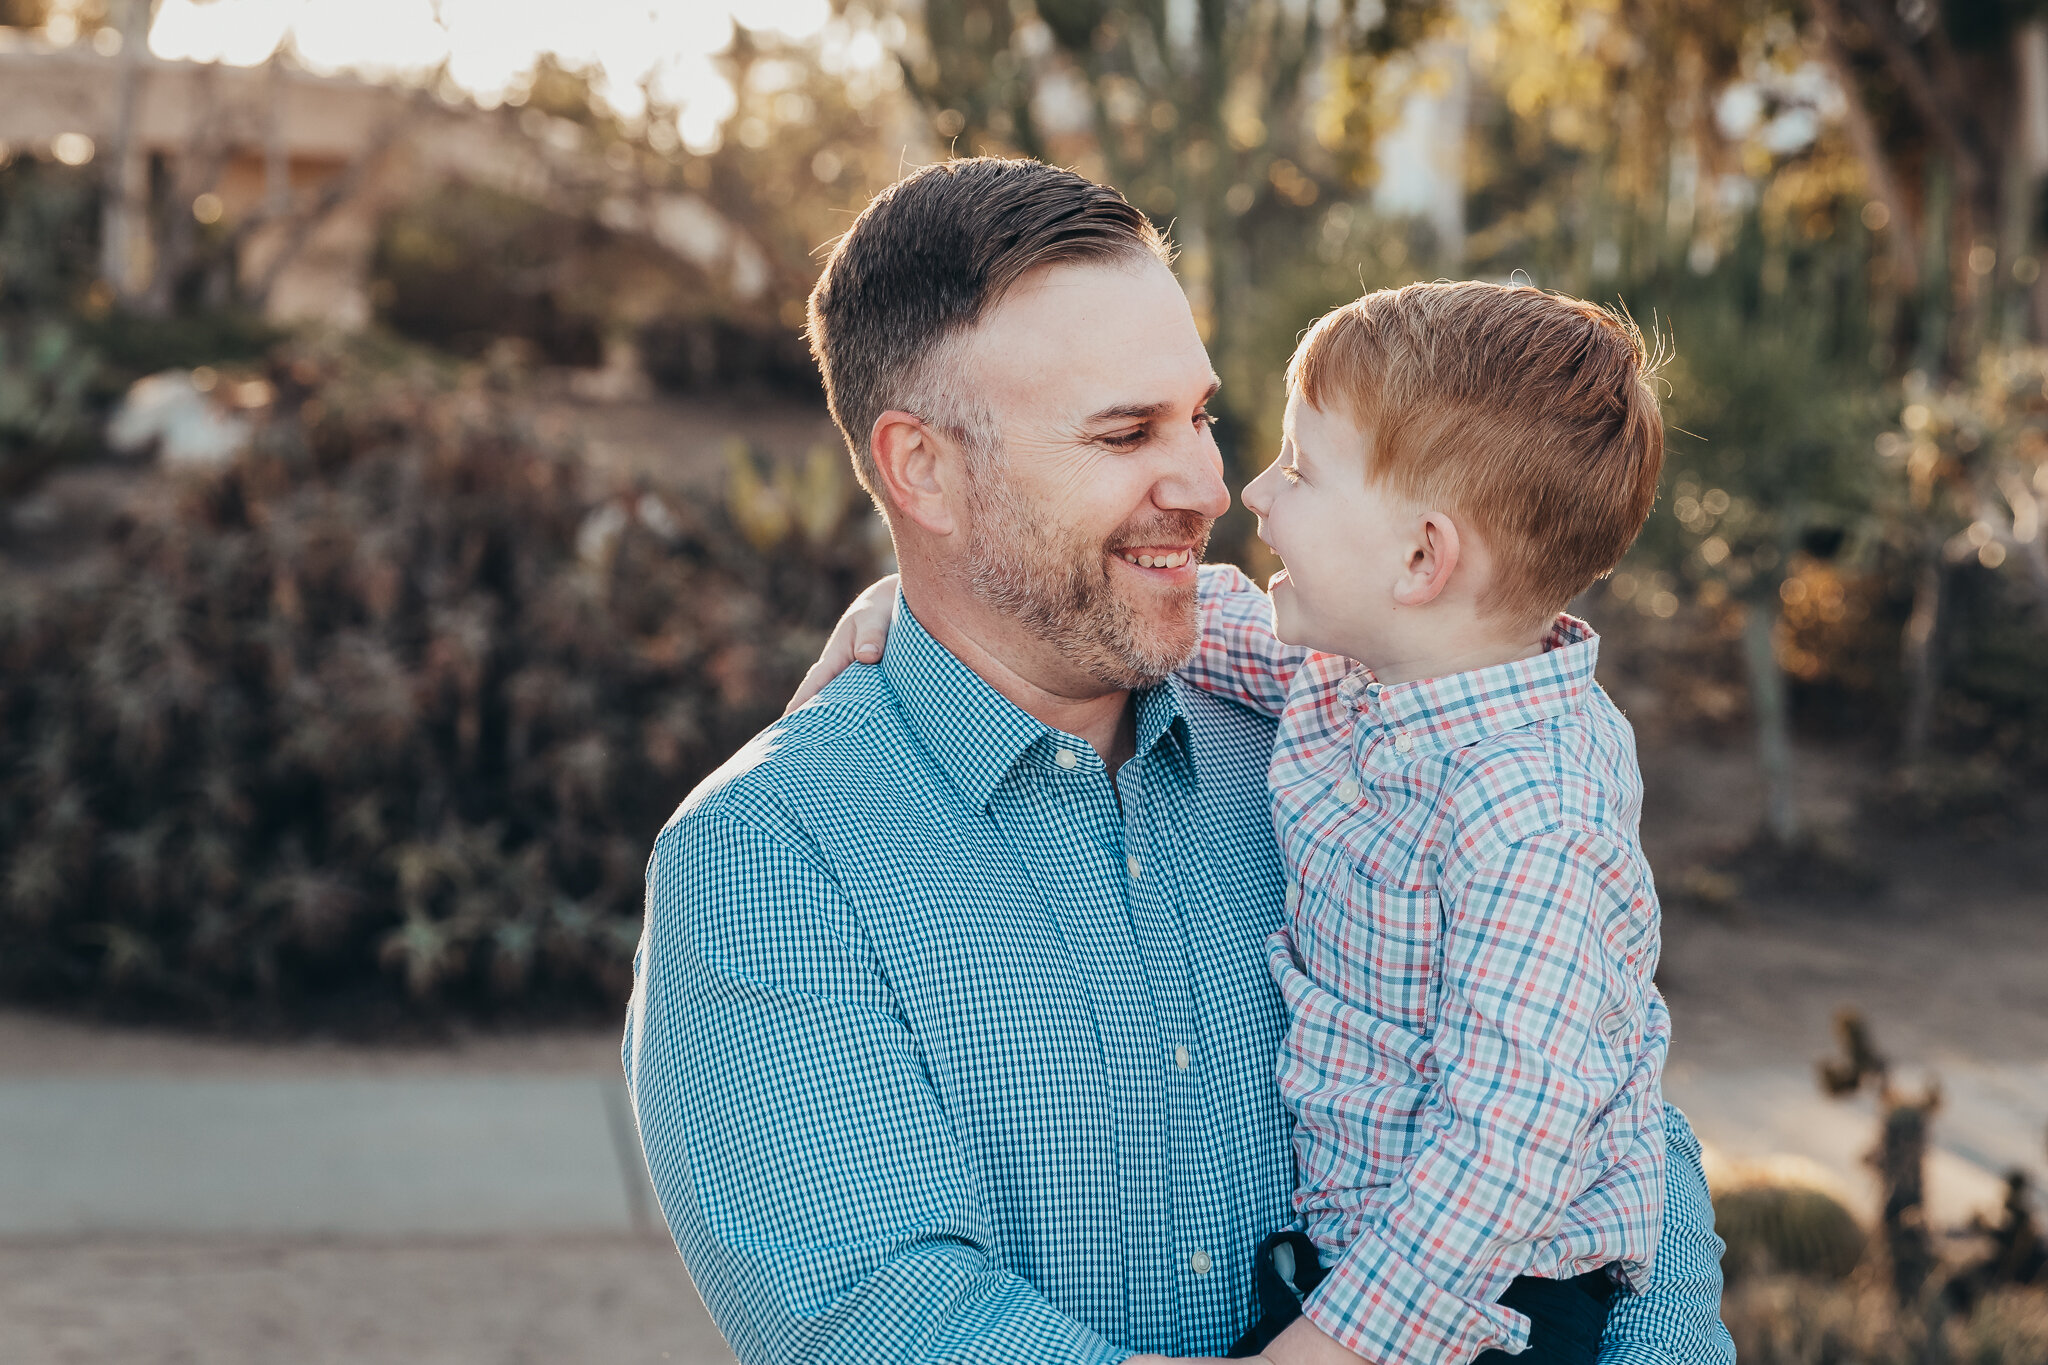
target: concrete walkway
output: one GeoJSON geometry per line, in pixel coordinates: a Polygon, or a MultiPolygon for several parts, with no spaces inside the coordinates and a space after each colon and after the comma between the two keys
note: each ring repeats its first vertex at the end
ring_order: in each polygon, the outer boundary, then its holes
{"type": "Polygon", "coordinates": [[[162,1077],[147,1076],[21,1077],[0,1079],[0,1237],[119,1233],[382,1237],[653,1232],[659,1225],[622,1083],[607,1076],[515,1075],[468,1076],[162,1077]]]}
{"type": "MultiPolygon", "coordinates": [[[[663,1233],[620,1080],[604,1074],[490,1074],[184,1076],[114,1075],[0,1077],[0,1238],[114,1234],[386,1237],[663,1233]]],[[[1789,1156],[1868,1215],[1876,1192],[1861,1158],[1875,1140],[1876,1106],[1869,1098],[1833,1101],[1819,1095],[1810,1069],[1795,1067],[1700,1070],[1680,1065],[1667,1075],[1667,1089],[1719,1157],[1736,1162],[1789,1156]]],[[[2042,1168],[2048,1120],[2048,1064],[1956,1064],[1944,1067],[1929,1180],[1936,1221],[1952,1225],[1998,1203],[2007,1167],[2042,1168]]]]}

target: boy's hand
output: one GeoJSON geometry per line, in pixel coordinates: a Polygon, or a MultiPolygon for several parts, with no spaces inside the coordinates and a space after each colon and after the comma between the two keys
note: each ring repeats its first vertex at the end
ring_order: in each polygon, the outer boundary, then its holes
{"type": "Polygon", "coordinates": [[[1258,1357],[1270,1365],[1365,1365],[1363,1358],[1343,1348],[1306,1318],[1295,1319],[1258,1357]]]}
{"type": "MultiPolygon", "coordinates": [[[[1256,1359],[1269,1365],[1369,1365],[1362,1358],[1340,1346],[1303,1317],[1288,1326],[1256,1359]]],[[[1204,1357],[1199,1360],[1140,1355],[1128,1358],[1124,1365],[1198,1365],[1212,1361],[1222,1365],[1221,1358],[1204,1357]]]]}
{"type": "Polygon", "coordinates": [[[809,669],[784,711],[786,715],[819,693],[826,684],[855,662],[872,664],[880,660],[892,618],[897,592],[898,576],[893,574],[876,581],[855,598],[838,623],[815,664],[809,669]]]}

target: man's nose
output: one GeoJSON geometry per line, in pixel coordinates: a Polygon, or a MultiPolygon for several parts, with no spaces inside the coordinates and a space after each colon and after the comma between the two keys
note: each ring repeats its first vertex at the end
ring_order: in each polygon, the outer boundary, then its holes
{"type": "Polygon", "coordinates": [[[1154,498],[1162,508],[1193,511],[1211,520],[1221,517],[1230,507],[1230,493],[1224,480],[1220,454],[1205,435],[1189,447],[1176,452],[1175,468],[1161,481],[1154,498]]]}

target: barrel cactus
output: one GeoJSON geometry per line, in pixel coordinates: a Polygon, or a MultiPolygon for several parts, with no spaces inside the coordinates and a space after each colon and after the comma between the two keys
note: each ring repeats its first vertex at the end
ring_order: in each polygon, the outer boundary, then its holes
{"type": "Polygon", "coordinates": [[[1715,1223],[1728,1248],[1723,1261],[1724,1274],[1730,1281],[1749,1274],[1782,1273],[1834,1280],[1846,1278],[1860,1262],[1866,1248],[1866,1233],[1849,1210],[1829,1193],[1813,1187],[1787,1184],[1762,1184],[1732,1189],[1714,1198],[1715,1223]]]}

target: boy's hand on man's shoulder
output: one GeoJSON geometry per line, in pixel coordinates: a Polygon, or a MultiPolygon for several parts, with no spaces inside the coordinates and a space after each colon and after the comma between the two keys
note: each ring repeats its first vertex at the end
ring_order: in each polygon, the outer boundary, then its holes
{"type": "Polygon", "coordinates": [[[785,716],[812,698],[837,675],[856,662],[872,664],[880,661],[893,616],[899,578],[893,573],[878,580],[863,591],[845,611],[817,661],[806,674],[784,711],[785,716]]]}

